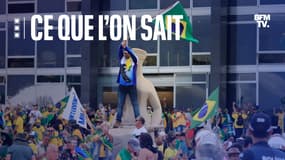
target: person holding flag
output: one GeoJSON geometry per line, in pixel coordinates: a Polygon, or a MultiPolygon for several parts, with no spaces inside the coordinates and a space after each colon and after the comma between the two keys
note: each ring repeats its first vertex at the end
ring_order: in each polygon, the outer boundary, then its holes
{"type": "Polygon", "coordinates": [[[193,117],[190,128],[195,128],[202,124],[208,120],[212,118],[216,115],[219,104],[219,88],[216,88],[211,94],[208,98],[205,103],[200,109],[193,117]]]}
{"type": "Polygon", "coordinates": [[[120,150],[116,157],[116,160],[128,160],[137,159],[138,157],[139,152],[141,148],[140,149],[140,144],[138,139],[134,138],[130,138],[128,141],[128,143],[126,147],[120,150]]]}

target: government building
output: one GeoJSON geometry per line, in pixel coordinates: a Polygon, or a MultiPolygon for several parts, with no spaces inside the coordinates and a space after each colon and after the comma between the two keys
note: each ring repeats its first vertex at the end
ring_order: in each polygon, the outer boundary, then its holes
{"type": "MultiPolygon", "coordinates": [[[[216,87],[220,86],[220,107],[231,107],[233,100],[240,106],[259,106],[262,110],[271,111],[273,107],[279,107],[285,104],[285,0],[179,0],[189,17],[193,30],[193,34],[200,42],[196,44],[183,40],[176,41],[172,40],[167,41],[159,40],[143,41],[139,35],[145,31],[139,27],[136,33],[138,38],[134,41],[129,41],[129,46],[133,48],[140,48],[147,51],[148,55],[143,68],[144,76],[153,82],[161,101],[165,101],[167,106],[185,110],[189,108],[196,108],[201,106],[209,95],[216,87]],[[266,15],[267,21],[257,22],[254,15],[266,15]],[[266,26],[261,25],[266,22],[266,26]]],[[[62,41],[56,38],[52,41],[32,41],[30,34],[31,30],[30,17],[35,14],[43,15],[50,14],[57,16],[63,14],[92,14],[95,18],[94,24],[97,24],[97,15],[137,15],[137,26],[140,26],[140,16],[147,14],[153,16],[157,15],[177,1],[170,0],[25,0],[0,0],[0,104],[7,104],[14,97],[24,93],[25,88],[31,88],[32,95],[36,98],[41,94],[43,89],[58,93],[58,97],[67,93],[67,88],[74,86],[82,102],[96,108],[99,103],[107,104],[116,107],[117,99],[117,89],[118,85],[116,82],[119,66],[117,51],[121,41],[100,41],[96,39],[92,41],[62,41]],[[25,25],[21,20],[18,26],[25,27],[25,33],[18,31],[21,38],[14,38],[16,30],[14,18],[26,18],[25,25]]],[[[36,30],[44,30],[43,25],[38,25],[36,30]]],[[[56,34],[58,28],[54,27],[54,31],[49,34],[56,34]]],[[[95,26],[94,32],[95,38],[98,30],[95,26]]],[[[109,28],[105,28],[104,33],[108,34],[109,28]]],[[[149,25],[154,27],[154,23],[149,25]]]]}

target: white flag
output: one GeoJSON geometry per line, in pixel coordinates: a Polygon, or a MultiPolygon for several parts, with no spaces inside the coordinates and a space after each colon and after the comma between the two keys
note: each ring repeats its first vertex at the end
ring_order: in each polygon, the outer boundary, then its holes
{"type": "Polygon", "coordinates": [[[69,94],[69,99],[67,103],[66,107],[63,112],[62,117],[63,118],[67,120],[75,120],[78,125],[84,128],[87,128],[87,118],[85,112],[85,110],[80,102],[80,101],[74,89],[75,88],[72,88],[69,94]]]}

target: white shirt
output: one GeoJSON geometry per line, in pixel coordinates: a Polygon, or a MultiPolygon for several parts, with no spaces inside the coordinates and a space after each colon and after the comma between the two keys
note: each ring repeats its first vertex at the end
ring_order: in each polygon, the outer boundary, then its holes
{"type": "Polygon", "coordinates": [[[37,119],[42,117],[42,115],[40,111],[38,110],[32,110],[29,115],[30,119],[29,123],[32,124],[34,124],[37,119]]]}
{"type": "Polygon", "coordinates": [[[140,136],[141,133],[147,133],[147,131],[145,127],[143,125],[142,127],[138,129],[139,128],[135,128],[132,133],[132,135],[136,137],[136,136],[140,136]]]}

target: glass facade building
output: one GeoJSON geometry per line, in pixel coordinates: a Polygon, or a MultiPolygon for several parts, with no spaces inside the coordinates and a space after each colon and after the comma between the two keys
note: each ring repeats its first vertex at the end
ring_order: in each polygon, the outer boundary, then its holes
{"type": "MultiPolygon", "coordinates": [[[[179,41],[164,41],[160,40],[152,41],[144,41],[140,39],[129,41],[129,47],[145,49],[149,55],[144,63],[144,76],[152,81],[157,90],[160,99],[166,98],[168,105],[183,109],[190,107],[197,107],[202,105],[205,99],[217,84],[223,84],[222,90],[224,98],[223,107],[230,107],[233,100],[242,105],[255,104],[266,110],[282,105],[281,100],[285,95],[285,2],[281,0],[230,0],[226,1],[218,0],[213,1],[207,0],[180,0],[186,11],[192,24],[194,37],[198,38],[201,43],[193,44],[183,40],[179,41]],[[269,28],[258,28],[254,15],[259,13],[270,14],[269,28]],[[217,13],[217,6],[225,10],[225,13],[217,13]],[[219,30],[219,36],[215,36],[215,29],[219,30]],[[215,78],[216,74],[221,74],[221,77],[215,78]],[[222,71],[216,73],[222,67],[222,71]]],[[[28,37],[24,40],[14,38],[14,18],[25,15],[29,17],[33,14],[92,14],[96,16],[100,14],[137,15],[137,26],[141,25],[139,19],[143,14],[156,15],[175,2],[175,0],[75,0],[0,0],[0,103],[5,103],[9,97],[13,96],[22,88],[33,85],[43,85],[47,83],[60,83],[75,87],[83,102],[95,106],[100,103],[116,105],[117,99],[116,95],[117,87],[116,81],[118,69],[117,49],[121,41],[103,41],[83,42],[52,40],[54,41],[33,41],[28,37]]],[[[29,19],[26,24],[27,35],[30,31],[29,19]]],[[[145,31],[138,29],[137,34],[145,31]]],[[[44,29],[39,25],[38,30],[44,29]]],[[[104,32],[108,33],[107,27],[104,32]]]]}

